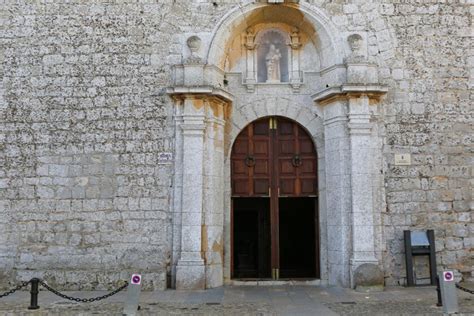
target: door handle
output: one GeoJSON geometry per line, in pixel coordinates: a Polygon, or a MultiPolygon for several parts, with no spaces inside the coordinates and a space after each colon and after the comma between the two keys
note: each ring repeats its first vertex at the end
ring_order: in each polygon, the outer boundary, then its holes
{"type": "Polygon", "coordinates": [[[302,163],[301,159],[299,155],[295,155],[292,160],[292,163],[294,167],[299,167],[302,163]]]}
{"type": "Polygon", "coordinates": [[[255,158],[253,156],[249,155],[245,158],[245,163],[248,167],[252,167],[255,166],[256,162],[255,163],[255,158]]]}

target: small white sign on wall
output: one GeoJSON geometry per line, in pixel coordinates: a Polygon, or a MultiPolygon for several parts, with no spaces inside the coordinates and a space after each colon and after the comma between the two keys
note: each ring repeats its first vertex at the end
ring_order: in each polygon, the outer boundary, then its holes
{"type": "Polygon", "coordinates": [[[395,165],[400,166],[406,166],[411,165],[411,155],[409,154],[395,154],[395,165]]]}

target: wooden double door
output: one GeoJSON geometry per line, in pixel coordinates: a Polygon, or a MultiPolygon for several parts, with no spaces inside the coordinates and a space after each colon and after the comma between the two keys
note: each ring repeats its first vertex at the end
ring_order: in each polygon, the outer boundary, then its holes
{"type": "Polygon", "coordinates": [[[296,122],[280,117],[268,117],[252,122],[239,134],[233,146],[231,158],[232,210],[232,278],[280,279],[289,278],[319,278],[319,243],[317,201],[317,155],[310,135],[296,122]]]}

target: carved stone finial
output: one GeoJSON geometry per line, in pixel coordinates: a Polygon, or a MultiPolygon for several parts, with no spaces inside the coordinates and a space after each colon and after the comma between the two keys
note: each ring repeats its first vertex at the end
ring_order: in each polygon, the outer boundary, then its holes
{"type": "Polygon", "coordinates": [[[198,36],[192,36],[188,38],[186,43],[191,53],[190,57],[189,57],[188,61],[197,62],[201,61],[201,57],[198,54],[199,49],[200,49],[202,41],[201,40],[198,36]]]}
{"type": "Polygon", "coordinates": [[[364,42],[364,41],[361,35],[357,34],[351,34],[347,39],[351,52],[350,57],[349,55],[348,60],[353,61],[365,61],[367,57],[363,46],[364,42]]]}

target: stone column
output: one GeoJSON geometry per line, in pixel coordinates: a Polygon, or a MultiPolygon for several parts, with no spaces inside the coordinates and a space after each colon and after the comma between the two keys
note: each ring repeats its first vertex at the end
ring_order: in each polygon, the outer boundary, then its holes
{"type": "Polygon", "coordinates": [[[328,228],[328,271],[330,284],[340,284],[344,286],[369,287],[373,288],[383,285],[383,276],[375,256],[374,219],[374,204],[372,180],[374,173],[374,153],[375,141],[372,137],[369,104],[379,102],[380,96],[386,93],[386,87],[374,84],[354,84],[325,89],[314,96],[314,100],[321,106],[324,111],[325,137],[326,189],[328,228]]]}
{"type": "Polygon", "coordinates": [[[326,183],[327,238],[328,256],[328,278],[329,284],[347,286],[349,285],[350,234],[351,230],[349,217],[351,206],[351,201],[349,151],[349,144],[347,126],[347,100],[341,99],[324,105],[324,131],[326,183]]]}
{"type": "Polygon", "coordinates": [[[211,288],[223,285],[223,253],[224,255],[223,242],[224,212],[224,158],[224,134],[226,103],[216,98],[208,98],[209,108],[207,112],[205,139],[204,170],[204,194],[203,199],[204,209],[203,236],[203,247],[206,269],[206,288],[211,288]]]}
{"type": "Polygon", "coordinates": [[[185,180],[182,184],[181,241],[181,252],[176,271],[176,289],[205,289],[205,270],[204,261],[202,257],[202,244],[201,240],[202,234],[203,200],[203,167],[204,147],[205,109],[203,99],[198,98],[191,96],[184,98],[183,109],[183,120],[181,125],[182,133],[182,173],[185,180]]]}
{"type": "MultiPolygon", "coordinates": [[[[174,99],[176,128],[175,133],[175,166],[173,200],[174,213],[173,218],[173,239],[172,284],[178,289],[201,289],[223,285],[222,253],[223,211],[223,172],[224,154],[223,143],[225,122],[231,101],[231,96],[223,90],[202,86],[176,86],[168,88],[168,93],[174,99]]],[[[184,65],[184,73],[195,68],[184,65]]]]}
{"type": "MultiPolygon", "coordinates": [[[[372,139],[371,132],[372,128],[370,120],[369,103],[369,97],[363,94],[359,95],[350,95],[349,93],[348,98],[349,106],[348,123],[350,143],[351,186],[352,218],[352,230],[351,285],[355,286],[363,280],[355,280],[356,269],[363,264],[368,264],[373,266],[365,265],[365,269],[378,269],[378,262],[375,256],[373,193],[373,161],[374,157],[373,148],[374,139],[372,139]]],[[[361,274],[359,277],[365,277],[361,274]]]]}

